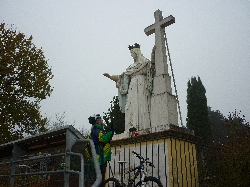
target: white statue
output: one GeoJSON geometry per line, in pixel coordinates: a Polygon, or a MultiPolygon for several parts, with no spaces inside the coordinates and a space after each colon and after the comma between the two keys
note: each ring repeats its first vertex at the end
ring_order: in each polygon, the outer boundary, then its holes
{"type": "Polygon", "coordinates": [[[155,51],[155,47],[153,48],[151,56],[151,61],[144,57],[141,52],[139,44],[135,43],[135,44],[129,47],[130,52],[135,62],[129,66],[121,75],[109,75],[108,73],[104,73],[104,77],[105,76],[116,82],[116,86],[118,89],[118,94],[120,107],[122,112],[125,113],[125,131],[132,127],[136,127],[138,129],[150,128],[150,122],[149,118],[150,114],[150,104],[151,100],[150,100],[153,89],[153,78],[155,71],[155,63],[154,57],[155,51]],[[145,120],[148,120],[147,124],[145,124],[145,120]]]}

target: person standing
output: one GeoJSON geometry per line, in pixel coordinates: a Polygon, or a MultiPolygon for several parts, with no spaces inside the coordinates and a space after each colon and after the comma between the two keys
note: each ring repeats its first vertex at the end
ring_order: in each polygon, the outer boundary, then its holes
{"type": "Polygon", "coordinates": [[[88,118],[90,124],[92,124],[91,133],[91,139],[92,139],[94,143],[97,156],[97,158],[100,168],[102,176],[102,181],[106,180],[105,179],[105,175],[107,163],[107,161],[110,161],[111,157],[111,151],[110,142],[114,133],[114,127],[111,121],[111,125],[110,130],[107,132],[104,131],[104,124],[103,120],[99,114],[94,114],[88,118]]]}

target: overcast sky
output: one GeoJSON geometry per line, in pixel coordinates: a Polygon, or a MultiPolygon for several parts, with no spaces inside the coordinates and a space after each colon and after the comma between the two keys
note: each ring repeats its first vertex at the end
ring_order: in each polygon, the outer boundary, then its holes
{"type": "Polygon", "coordinates": [[[14,24],[16,28],[27,36],[33,35],[33,42],[38,48],[42,48],[54,75],[51,84],[54,88],[52,95],[41,103],[41,110],[44,115],[52,118],[57,113],[61,114],[65,113],[65,121],[75,124],[76,128],[90,128],[87,118],[93,114],[106,112],[110,106],[110,102],[117,93],[115,83],[102,75],[105,71],[111,74],[121,74],[133,61],[127,46],[138,42],[145,57],[150,58],[151,51],[154,44],[154,35],[146,36],[143,29],[154,23],[154,11],[161,9],[164,18],[172,14],[175,18],[176,22],[165,29],[168,40],[183,120],[185,125],[187,109],[186,100],[187,81],[193,76],[200,76],[206,91],[208,105],[214,110],[219,110],[224,116],[235,110],[241,111],[250,122],[250,6],[250,0],[214,0],[210,1],[194,0],[185,1],[167,0],[139,0],[135,1],[129,0],[98,0],[85,1],[81,0],[45,0],[41,1],[27,0],[0,0],[0,21],[9,25],[14,24]]]}

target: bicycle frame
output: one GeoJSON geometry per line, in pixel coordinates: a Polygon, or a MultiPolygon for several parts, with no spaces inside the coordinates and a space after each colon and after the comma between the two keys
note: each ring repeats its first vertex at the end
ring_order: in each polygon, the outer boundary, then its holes
{"type": "Polygon", "coordinates": [[[134,184],[141,187],[142,185],[143,187],[147,184],[146,183],[150,186],[151,183],[158,186],[159,187],[163,187],[162,182],[161,184],[160,180],[155,177],[151,176],[148,176],[146,171],[145,170],[145,163],[147,166],[147,164],[152,167],[154,167],[153,163],[148,161],[150,159],[148,158],[144,158],[139,154],[133,151],[131,152],[136,155],[136,157],[140,159],[140,165],[130,170],[125,173],[123,173],[123,164],[127,163],[125,162],[127,161],[118,161],[118,162],[121,166],[121,179],[120,181],[114,177],[114,176],[107,179],[100,185],[102,186],[106,186],[107,183],[109,185],[111,182],[111,186],[117,186],[126,187],[124,186],[130,187],[134,186],[134,184]],[[133,179],[129,178],[127,185],[124,183],[123,178],[125,174],[132,173],[130,172],[135,172],[133,179]],[[135,184],[136,181],[135,181],[140,174],[140,181],[135,184]]]}
{"type": "Polygon", "coordinates": [[[146,185],[144,183],[145,176],[146,178],[147,176],[147,172],[145,170],[145,164],[147,164],[148,163],[149,165],[154,167],[154,165],[150,162],[148,162],[146,161],[150,159],[148,158],[144,159],[142,156],[137,153],[133,151],[132,153],[136,154],[136,158],[137,156],[140,160],[140,165],[125,173],[126,174],[127,174],[136,170],[138,170],[135,174],[135,175],[134,179],[129,181],[129,184],[133,183],[132,182],[134,183],[136,178],[137,178],[140,173],[141,175],[141,179],[140,179],[142,183],[142,186],[146,185]]]}
{"type": "Polygon", "coordinates": [[[142,178],[141,176],[142,186],[144,187],[144,180],[147,175],[147,173],[144,169],[145,165],[144,167],[144,162],[141,162],[141,168],[142,178]]]}

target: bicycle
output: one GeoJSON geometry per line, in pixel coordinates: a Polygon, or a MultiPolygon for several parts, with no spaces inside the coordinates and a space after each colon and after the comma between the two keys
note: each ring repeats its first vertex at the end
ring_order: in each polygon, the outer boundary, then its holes
{"type": "Polygon", "coordinates": [[[152,167],[155,167],[152,162],[148,162],[149,158],[144,158],[139,154],[134,151],[131,152],[136,155],[136,157],[140,159],[140,165],[130,170],[125,173],[126,174],[136,171],[133,179],[130,179],[129,178],[127,186],[123,181],[123,164],[127,163],[124,161],[118,161],[119,164],[121,164],[121,179],[120,181],[117,179],[113,177],[106,179],[101,185],[101,187],[126,187],[124,186],[131,187],[133,186],[138,187],[143,187],[148,186],[146,187],[154,186],[163,187],[162,183],[161,182],[158,178],[151,176],[147,176],[147,172],[144,170],[145,166],[145,163],[147,166],[147,164],[152,167]],[[140,174],[141,177],[139,182],[135,184],[135,181],[140,174]]]}

